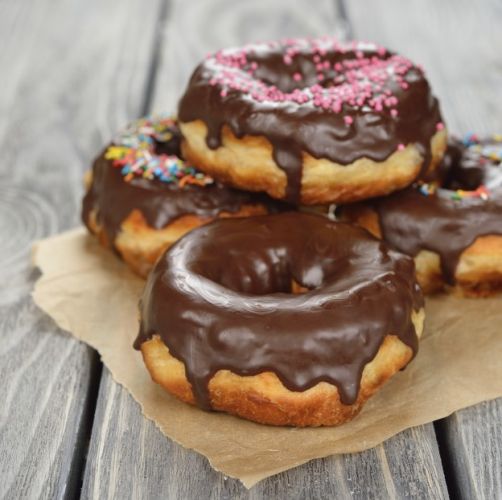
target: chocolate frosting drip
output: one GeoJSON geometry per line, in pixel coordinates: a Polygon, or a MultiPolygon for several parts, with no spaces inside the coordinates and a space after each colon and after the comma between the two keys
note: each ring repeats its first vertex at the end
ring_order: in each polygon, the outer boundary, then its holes
{"type": "Polygon", "coordinates": [[[195,230],[178,242],[160,259],[149,278],[140,304],[141,318],[140,332],[135,343],[136,348],[157,333],[174,356],[183,362],[198,405],[206,410],[211,408],[208,392],[208,382],[218,370],[226,369],[243,376],[273,371],[288,389],[301,392],[323,381],[337,385],[343,404],[352,404],[357,400],[363,367],[374,358],[386,335],[395,334],[416,353],[418,339],[411,319],[412,311],[423,307],[423,298],[414,277],[414,264],[410,258],[393,251],[361,229],[311,214],[290,212],[282,214],[241,219],[221,219],[195,230]],[[309,290],[297,295],[291,292],[293,280],[309,290]]]}
{"type": "MultiPolygon", "coordinates": [[[[502,173],[498,161],[486,159],[477,148],[467,148],[459,141],[454,140],[450,143],[440,169],[444,187],[425,197],[415,186],[374,201],[374,205],[377,211],[384,240],[397,249],[411,256],[416,256],[422,248],[439,254],[444,277],[448,284],[454,285],[456,268],[462,252],[481,236],[502,234],[502,173]],[[489,189],[488,200],[477,197],[466,197],[459,199],[453,199],[455,192],[451,189],[476,190],[482,183],[489,189]]],[[[481,141],[481,147],[491,144],[489,140],[481,141]]]]}
{"type": "MultiPolygon", "coordinates": [[[[253,99],[247,90],[223,87],[213,82],[223,72],[217,56],[206,59],[197,67],[179,104],[179,118],[183,123],[202,119],[208,130],[206,141],[209,148],[216,149],[221,145],[222,127],[226,124],[239,139],[247,135],[266,137],[272,146],[274,160],[287,176],[286,200],[299,203],[302,171],[302,152],[306,151],[315,158],[325,158],[346,166],[363,156],[379,162],[385,160],[402,145],[413,143],[418,147],[424,159],[422,173],[428,168],[431,157],[431,140],[441,119],[438,101],[433,97],[428,83],[422,71],[410,63],[410,69],[401,77],[390,79],[374,91],[381,94],[387,92],[398,100],[393,111],[386,108],[378,111],[368,105],[344,104],[339,113],[310,102],[298,103],[290,100],[285,102],[253,99]]],[[[309,48],[301,48],[290,63],[286,64],[284,54],[287,46],[275,43],[246,47],[246,63],[241,70],[249,72],[256,66],[254,77],[270,87],[274,86],[282,92],[291,92],[298,88],[305,90],[316,84],[325,88],[348,83],[345,70],[335,70],[337,63],[351,62],[363,58],[386,60],[394,54],[371,44],[355,43],[343,49],[333,48],[322,49],[323,59],[330,68],[322,70],[322,81],[318,81],[319,73],[309,48]],[[303,79],[297,82],[298,74],[303,79]]],[[[235,49],[221,52],[231,54],[235,49]]]]}
{"type": "MultiPolygon", "coordinates": [[[[278,205],[265,196],[241,191],[216,183],[204,186],[186,185],[182,188],[176,183],[167,183],[156,179],[152,180],[136,177],[126,182],[119,168],[114,167],[111,160],[105,159],[105,151],[94,161],[92,183],[83,200],[82,218],[87,227],[91,211],[97,209],[97,220],[104,228],[109,240],[113,244],[123,222],[135,209],[141,212],[150,226],[159,230],[183,215],[192,214],[203,217],[214,217],[223,212],[237,213],[244,204],[266,204],[272,210],[278,205]]],[[[176,151],[170,143],[162,143],[162,150],[168,155],[176,151]]]]}

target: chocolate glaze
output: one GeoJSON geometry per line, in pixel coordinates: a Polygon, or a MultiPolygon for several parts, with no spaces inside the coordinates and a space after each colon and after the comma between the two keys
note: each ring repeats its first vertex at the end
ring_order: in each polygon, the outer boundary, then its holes
{"type": "Polygon", "coordinates": [[[414,264],[410,258],[393,251],[362,229],[312,214],[289,212],[284,214],[238,219],[221,219],[195,230],[176,243],[159,261],[149,277],[140,304],[141,320],[140,331],[135,343],[136,348],[157,333],[174,356],[183,362],[198,405],[206,410],[211,408],[208,392],[209,379],[219,370],[226,369],[243,376],[273,371],[288,389],[301,392],[323,381],[337,385],[343,404],[352,404],[357,400],[363,367],[374,358],[386,335],[395,334],[416,353],[417,338],[410,314],[423,306],[423,298],[414,277],[414,264]],[[302,294],[291,294],[293,280],[309,290],[302,294]]]}
{"type": "MultiPolygon", "coordinates": [[[[444,277],[448,284],[454,284],[456,267],[462,252],[480,236],[502,234],[502,172],[495,161],[489,161],[473,148],[466,148],[461,142],[453,140],[449,145],[440,170],[444,187],[433,194],[424,197],[415,186],[371,202],[377,211],[384,240],[397,249],[411,256],[416,256],[422,248],[439,254],[444,277]],[[487,200],[477,197],[452,200],[453,189],[475,190],[481,183],[489,189],[490,194],[487,200]]],[[[491,143],[487,139],[482,145],[491,143]]]]}
{"type": "MultiPolygon", "coordinates": [[[[422,71],[416,67],[412,67],[403,78],[408,87],[405,91],[397,82],[391,82],[382,91],[389,90],[398,100],[397,109],[398,115],[393,117],[388,109],[378,113],[365,106],[344,106],[342,113],[337,113],[314,106],[310,103],[302,104],[291,102],[259,102],[251,98],[248,93],[241,90],[229,89],[225,96],[221,96],[222,87],[208,83],[222,70],[214,57],[209,57],[197,67],[179,104],[179,118],[183,123],[202,119],[208,130],[206,141],[209,148],[216,149],[221,145],[222,126],[228,125],[236,137],[241,138],[246,135],[265,136],[272,145],[274,159],[279,167],[285,171],[288,180],[286,198],[290,202],[299,203],[302,171],[302,150],[317,158],[325,158],[343,165],[350,164],[359,158],[366,157],[376,161],[384,161],[402,144],[414,143],[419,149],[424,158],[422,172],[428,168],[431,158],[431,140],[441,119],[439,106],[422,71]],[[354,120],[350,128],[343,119],[348,115],[354,120]]],[[[291,64],[284,64],[284,45],[268,46],[264,44],[251,47],[248,51],[247,60],[249,64],[257,63],[255,77],[287,93],[298,87],[306,88],[317,83],[317,72],[310,50],[302,49],[291,64]],[[294,80],[294,76],[298,71],[304,76],[301,85],[294,80]]],[[[359,51],[366,57],[389,58],[393,54],[387,51],[383,55],[374,45],[360,44],[344,51],[329,49],[324,57],[329,61],[331,69],[324,72],[325,78],[321,85],[330,86],[337,75],[343,78],[343,73],[337,73],[333,68],[334,64],[348,60],[355,60],[359,51]]]]}
{"type": "MultiPolygon", "coordinates": [[[[202,217],[214,217],[223,212],[237,213],[243,205],[264,204],[272,211],[278,208],[278,204],[265,196],[233,189],[216,182],[207,186],[185,185],[182,189],[175,183],[166,183],[156,179],[152,180],[136,177],[126,183],[119,168],[113,167],[111,160],[104,159],[105,151],[94,161],[92,183],[83,200],[82,219],[89,229],[89,218],[91,210],[97,210],[97,220],[102,226],[112,245],[123,222],[135,209],[142,213],[150,227],[161,229],[183,215],[192,214],[202,217]]],[[[170,144],[162,143],[162,152],[173,154],[176,150],[170,144]]]]}

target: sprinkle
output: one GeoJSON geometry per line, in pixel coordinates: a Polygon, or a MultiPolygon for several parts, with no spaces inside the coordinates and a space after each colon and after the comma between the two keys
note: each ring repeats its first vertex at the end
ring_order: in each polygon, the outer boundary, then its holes
{"type": "Polygon", "coordinates": [[[420,193],[425,196],[429,196],[435,194],[438,188],[438,184],[436,182],[433,182],[429,183],[420,183],[418,187],[420,193]]]}
{"type": "Polygon", "coordinates": [[[480,198],[484,200],[488,200],[490,193],[486,186],[480,185],[476,190],[470,191],[462,190],[460,189],[453,192],[450,198],[455,201],[459,201],[465,198],[480,198]]]}
{"type": "Polygon", "coordinates": [[[481,141],[477,135],[473,133],[467,133],[462,140],[462,142],[467,148],[480,156],[480,163],[484,163],[488,160],[497,164],[502,164],[502,135],[498,134],[494,134],[492,138],[494,143],[492,143],[485,141],[481,141]]]}
{"type": "MultiPolygon", "coordinates": [[[[291,39],[245,46],[241,49],[221,50],[215,53],[205,64],[210,72],[209,84],[215,87],[223,97],[231,91],[239,91],[258,102],[307,104],[336,113],[342,108],[363,109],[378,113],[383,113],[390,109],[391,117],[396,115],[403,89],[409,88],[409,72],[418,70],[410,61],[402,56],[388,53],[385,48],[370,43],[354,42],[342,44],[332,36],[316,38],[291,39]],[[287,66],[291,65],[298,54],[309,55],[316,70],[317,85],[297,87],[290,91],[284,91],[253,76],[261,63],[255,56],[263,50],[273,49],[283,52],[282,62],[287,66]],[[338,53],[344,55],[341,61],[333,62],[328,55],[338,53]]],[[[294,82],[306,81],[301,72],[294,72],[292,78],[294,82]]]]}
{"type": "Polygon", "coordinates": [[[112,166],[120,169],[125,181],[130,182],[136,177],[170,183],[177,183],[180,188],[188,184],[194,184],[202,186],[214,183],[212,178],[198,171],[192,166],[188,165],[177,156],[155,153],[156,144],[171,140],[177,127],[175,119],[171,117],[161,115],[142,118],[131,123],[115,138],[105,152],[105,159],[112,161],[112,166]]]}
{"type": "Polygon", "coordinates": [[[403,151],[405,149],[405,145],[404,144],[400,144],[397,146],[397,150],[399,151],[403,151]]]}
{"type": "Polygon", "coordinates": [[[353,118],[350,116],[344,116],[344,120],[345,124],[350,125],[353,123],[353,118]]]}
{"type": "Polygon", "coordinates": [[[477,135],[473,133],[470,133],[466,134],[462,142],[466,147],[470,147],[471,146],[479,143],[479,139],[477,135]]]}
{"type": "Polygon", "coordinates": [[[436,130],[439,131],[440,131],[444,130],[445,126],[444,127],[444,123],[440,122],[438,122],[436,126],[436,130]]]}

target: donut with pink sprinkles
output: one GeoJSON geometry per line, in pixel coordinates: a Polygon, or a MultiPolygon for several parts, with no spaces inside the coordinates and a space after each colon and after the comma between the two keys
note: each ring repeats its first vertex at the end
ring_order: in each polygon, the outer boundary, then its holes
{"type": "Polygon", "coordinates": [[[184,138],[182,147],[186,157],[208,174],[244,189],[268,192],[271,196],[299,204],[337,203],[386,194],[409,185],[424,173],[433,170],[442,158],[446,145],[446,134],[437,99],[433,95],[422,68],[405,57],[373,43],[357,42],[342,43],[329,36],[319,38],[287,39],[222,50],[208,56],[195,70],[179,105],[178,113],[184,138]]]}

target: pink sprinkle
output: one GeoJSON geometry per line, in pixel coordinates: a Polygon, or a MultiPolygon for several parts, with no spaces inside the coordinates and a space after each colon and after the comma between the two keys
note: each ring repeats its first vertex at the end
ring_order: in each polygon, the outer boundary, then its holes
{"type": "Polygon", "coordinates": [[[405,145],[404,144],[400,144],[397,146],[397,150],[399,151],[403,151],[405,149],[405,145]]]}
{"type": "Polygon", "coordinates": [[[444,123],[440,122],[438,124],[437,122],[436,129],[437,131],[441,131],[445,129],[444,123]]]}
{"type": "Polygon", "coordinates": [[[344,121],[347,125],[351,125],[353,122],[353,118],[350,116],[344,116],[344,121]]]}
{"type": "Polygon", "coordinates": [[[333,112],[338,113],[341,111],[341,105],[339,101],[336,101],[332,106],[332,108],[333,112]]]}
{"type": "MultiPolygon", "coordinates": [[[[290,65],[294,63],[296,55],[305,51],[310,52],[317,76],[317,84],[305,89],[296,88],[288,92],[281,92],[276,86],[268,84],[253,75],[258,66],[257,62],[249,60],[252,54],[262,49],[258,46],[250,45],[238,50],[222,50],[215,53],[211,63],[214,67],[210,79],[210,84],[217,86],[222,96],[245,93],[250,95],[259,101],[308,103],[331,110],[335,113],[342,113],[345,105],[371,108],[373,112],[387,112],[394,117],[398,115],[397,107],[399,103],[397,97],[392,94],[391,88],[399,87],[408,88],[410,84],[406,79],[407,72],[414,68],[413,64],[404,57],[391,54],[381,47],[372,44],[356,42],[341,44],[331,37],[319,38],[285,39],[267,44],[271,48],[283,50],[283,63],[290,65]],[[326,61],[327,50],[351,55],[342,61],[332,62],[326,61]],[[328,78],[331,85],[326,88],[322,86],[328,78]]],[[[295,82],[305,82],[305,76],[299,71],[291,71],[291,79],[295,82]]],[[[345,123],[354,121],[354,117],[347,117],[345,123]]]]}

